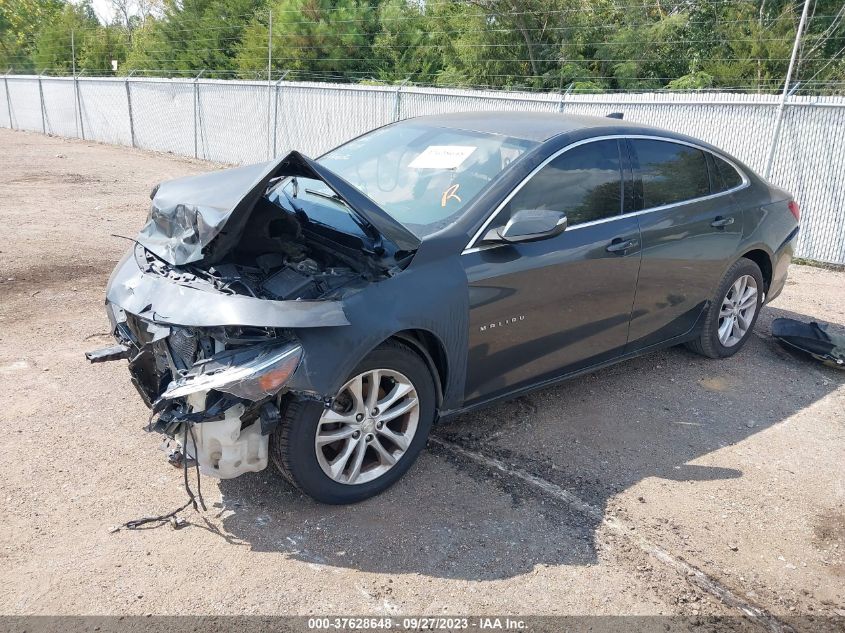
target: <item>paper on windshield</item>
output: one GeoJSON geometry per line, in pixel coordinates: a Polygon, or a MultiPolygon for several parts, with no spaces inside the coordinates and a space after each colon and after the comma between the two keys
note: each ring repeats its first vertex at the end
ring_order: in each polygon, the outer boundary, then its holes
{"type": "Polygon", "coordinates": [[[415,158],[409,165],[410,168],[421,169],[455,169],[461,165],[477,148],[473,146],[434,145],[428,147],[415,158]]]}

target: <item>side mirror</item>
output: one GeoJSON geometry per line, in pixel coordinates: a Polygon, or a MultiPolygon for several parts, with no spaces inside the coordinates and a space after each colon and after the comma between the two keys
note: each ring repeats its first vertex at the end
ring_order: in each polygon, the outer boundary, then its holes
{"type": "Polygon", "coordinates": [[[534,241],[550,238],[562,233],[567,228],[567,219],[566,214],[560,211],[537,209],[516,211],[505,226],[490,230],[484,237],[484,241],[516,243],[534,241]]]}

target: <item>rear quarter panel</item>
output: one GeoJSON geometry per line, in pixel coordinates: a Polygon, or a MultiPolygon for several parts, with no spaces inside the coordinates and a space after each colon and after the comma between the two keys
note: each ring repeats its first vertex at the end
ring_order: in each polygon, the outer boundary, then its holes
{"type": "Polygon", "coordinates": [[[740,247],[740,253],[744,254],[752,250],[762,250],[768,254],[772,265],[771,281],[767,291],[766,302],[770,301],[778,295],[784,286],[793,253],[793,243],[800,227],[787,205],[794,198],[787,192],[760,181],[756,181],[748,188],[737,194],[737,202],[743,210],[743,237],[740,247]]]}

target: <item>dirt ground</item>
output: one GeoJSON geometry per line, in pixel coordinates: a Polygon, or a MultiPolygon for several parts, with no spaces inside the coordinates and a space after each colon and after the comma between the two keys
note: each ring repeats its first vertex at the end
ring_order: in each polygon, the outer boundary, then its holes
{"type": "Polygon", "coordinates": [[[180,472],[167,464],[156,437],[141,430],[149,414],[130,383],[124,362],[88,365],[83,352],[111,343],[103,303],[105,280],[129,243],[112,235],[133,236],[146,216],[150,188],[161,180],[210,170],[211,163],[2,129],[0,133],[0,451],[0,492],[4,501],[0,550],[0,614],[523,614],[738,615],[743,610],[765,629],[794,616],[845,616],[845,374],[783,351],[768,334],[771,318],[783,315],[845,324],[845,273],[793,265],[785,293],[762,313],[756,335],[739,355],[716,362],[677,348],[651,354],[441,425],[416,466],[400,483],[381,496],[351,507],[323,507],[294,491],[270,470],[228,481],[202,479],[208,513],[185,512],[188,527],[110,531],[127,520],[176,508],[186,499],[180,472]]]}

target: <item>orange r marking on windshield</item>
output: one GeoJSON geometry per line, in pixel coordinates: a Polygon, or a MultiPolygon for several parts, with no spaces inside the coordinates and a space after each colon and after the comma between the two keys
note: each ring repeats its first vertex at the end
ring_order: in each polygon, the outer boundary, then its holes
{"type": "Polygon", "coordinates": [[[444,191],[441,197],[441,207],[445,207],[447,202],[452,199],[454,199],[461,203],[462,199],[457,195],[457,191],[460,185],[458,184],[453,184],[448,188],[444,191]]]}

